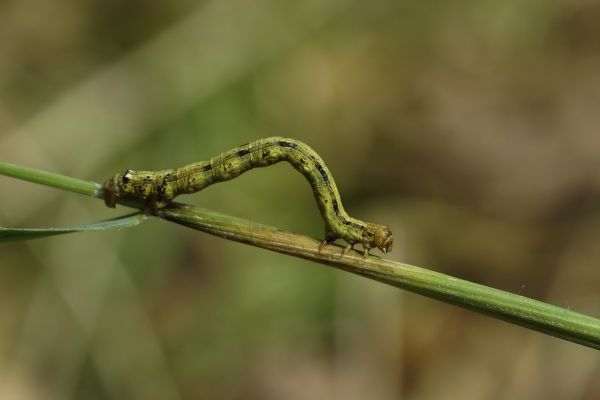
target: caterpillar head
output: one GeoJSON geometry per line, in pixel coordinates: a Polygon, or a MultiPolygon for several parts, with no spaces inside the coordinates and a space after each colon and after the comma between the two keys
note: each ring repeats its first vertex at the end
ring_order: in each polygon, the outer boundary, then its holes
{"type": "Polygon", "coordinates": [[[106,180],[103,185],[105,204],[109,207],[114,208],[118,200],[134,190],[130,181],[135,171],[128,170],[124,172],[114,175],[106,180]]]}
{"type": "Polygon", "coordinates": [[[371,248],[375,247],[378,248],[385,254],[390,251],[391,251],[393,242],[393,237],[392,233],[387,226],[371,223],[367,223],[364,232],[365,237],[363,239],[363,243],[365,243],[371,248]]]}

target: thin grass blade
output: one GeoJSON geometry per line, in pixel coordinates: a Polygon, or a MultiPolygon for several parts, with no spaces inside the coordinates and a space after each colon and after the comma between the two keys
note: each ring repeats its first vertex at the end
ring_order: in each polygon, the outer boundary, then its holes
{"type": "Polygon", "coordinates": [[[5,242],[31,240],[51,236],[70,233],[89,231],[100,231],[119,230],[133,227],[139,225],[147,218],[145,214],[140,212],[126,215],[119,217],[90,224],[78,226],[59,228],[52,227],[44,228],[10,228],[0,227],[0,243],[5,242]]]}

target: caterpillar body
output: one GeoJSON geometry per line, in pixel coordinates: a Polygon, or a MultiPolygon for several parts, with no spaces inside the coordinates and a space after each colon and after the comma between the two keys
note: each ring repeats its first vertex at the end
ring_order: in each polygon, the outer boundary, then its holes
{"type": "Polygon", "coordinates": [[[154,172],[126,170],[107,179],[103,185],[105,202],[108,207],[114,207],[120,199],[141,199],[147,201],[149,209],[156,211],[166,206],[179,194],[194,193],[214,183],[230,180],[251,169],[259,167],[265,167],[281,161],[287,161],[308,180],[311,186],[319,209],[325,223],[325,236],[323,244],[342,239],[348,243],[346,251],[358,243],[362,244],[365,256],[371,248],[378,248],[385,253],[391,250],[393,239],[392,234],[387,226],[363,221],[350,217],[343,208],[340,196],[332,176],[322,159],[314,150],[304,143],[295,139],[280,137],[272,137],[258,140],[238,147],[216,156],[206,161],[201,161],[178,168],[154,172]]]}

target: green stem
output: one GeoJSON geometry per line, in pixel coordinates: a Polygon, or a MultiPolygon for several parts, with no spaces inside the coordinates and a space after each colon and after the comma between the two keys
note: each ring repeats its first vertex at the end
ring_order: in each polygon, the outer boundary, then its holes
{"type": "Polygon", "coordinates": [[[475,311],[560,338],[594,348],[600,349],[600,320],[566,309],[514,294],[456,278],[422,268],[385,259],[371,254],[366,260],[360,252],[352,251],[342,256],[342,246],[328,245],[319,250],[320,242],[314,239],[280,230],[280,229],[186,205],[176,204],[160,211],[159,216],[180,224],[227,239],[306,259],[350,272],[435,299],[475,311]]]}
{"type": "MultiPolygon", "coordinates": [[[[372,255],[365,259],[359,252],[351,251],[342,256],[342,248],[335,245],[328,245],[321,249],[317,240],[253,222],[186,205],[175,204],[161,211],[158,216],[183,225],[224,238],[302,258],[337,268],[484,314],[557,337],[600,350],[600,320],[569,310],[514,294],[477,284],[411,265],[395,262],[372,255]]],[[[102,189],[99,184],[7,163],[0,162],[0,174],[6,175],[102,199],[102,189]]],[[[125,205],[143,208],[144,204],[133,202],[125,205]]]]}
{"type": "Polygon", "coordinates": [[[36,169],[25,167],[10,163],[0,161],[0,174],[36,183],[85,195],[100,198],[102,197],[102,187],[98,183],[86,181],[58,174],[36,169]]]}

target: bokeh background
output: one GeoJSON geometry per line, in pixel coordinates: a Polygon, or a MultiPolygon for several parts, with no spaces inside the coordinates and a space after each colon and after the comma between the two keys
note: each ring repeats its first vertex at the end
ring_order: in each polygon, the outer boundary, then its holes
{"type": "MultiPolygon", "coordinates": [[[[390,225],[396,240],[392,258],[600,317],[600,3],[589,0],[422,1],[272,0],[129,0],[3,0],[0,4],[0,159],[99,182],[121,169],[162,169],[197,161],[262,136],[285,135],[306,141],[325,158],[337,181],[347,210],[358,218],[390,225]]],[[[596,399],[600,397],[600,358],[598,352],[319,265],[223,240],[155,219],[122,232],[76,234],[0,247],[0,399],[51,399],[596,399]]],[[[307,182],[287,164],[254,171],[181,200],[320,238],[323,226],[307,182]]],[[[0,176],[0,226],[65,226],[90,222],[128,212],[123,207],[112,211],[96,200],[0,176]]]]}

